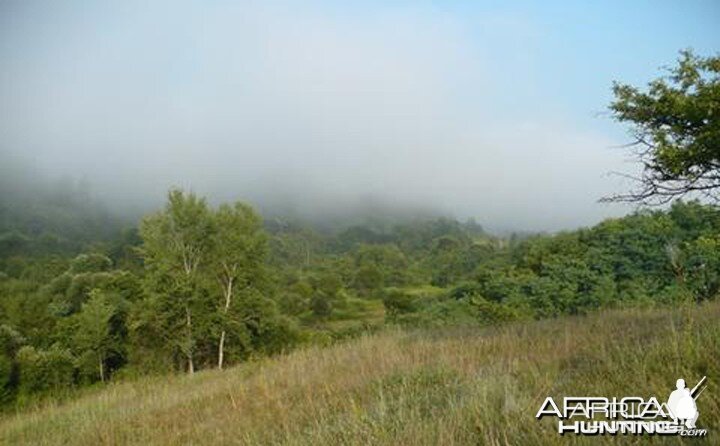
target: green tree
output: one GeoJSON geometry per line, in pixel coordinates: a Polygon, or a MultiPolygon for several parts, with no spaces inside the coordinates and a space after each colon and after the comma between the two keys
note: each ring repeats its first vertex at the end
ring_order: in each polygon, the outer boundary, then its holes
{"type": "Polygon", "coordinates": [[[370,296],[373,292],[383,288],[383,273],[378,267],[372,264],[360,266],[355,275],[354,286],[363,296],[370,296]]]}
{"type": "Polygon", "coordinates": [[[70,352],[55,346],[47,350],[42,350],[29,346],[22,346],[16,355],[20,373],[20,384],[19,388],[21,395],[27,396],[31,394],[52,391],[65,391],[73,386],[75,372],[74,359],[70,352]]]}
{"type": "Polygon", "coordinates": [[[646,92],[627,84],[615,83],[613,90],[616,100],[609,106],[613,116],[619,122],[630,124],[634,141],[629,145],[636,149],[636,154],[643,167],[638,189],[627,194],[617,195],[605,199],[651,203],[665,203],[691,192],[702,193],[716,200],[720,199],[720,57],[697,57],[690,51],[683,51],[677,65],[669,71],[669,75],[651,81],[646,92]]]}
{"type": "Polygon", "coordinates": [[[393,286],[400,286],[405,285],[408,280],[407,276],[408,261],[403,252],[395,244],[385,244],[383,245],[360,245],[357,251],[356,258],[356,264],[358,268],[376,268],[381,274],[384,285],[393,286]]]}
{"type": "Polygon", "coordinates": [[[14,389],[17,383],[15,356],[18,350],[25,344],[26,340],[12,327],[6,324],[0,324],[0,403],[6,403],[10,401],[14,395],[14,389]]]}
{"type": "Polygon", "coordinates": [[[222,205],[214,215],[214,235],[213,249],[210,256],[211,269],[220,286],[222,293],[222,301],[220,306],[221,316],[221,332],[218,344],[218,353],[217,368],[222,369],[223,365],[226,334],[227,319],[232,319],[233,315],[229,314],[237,288],[244,291],[257,286],[262,277],[267,253],[267,238],[263,229],[260,216],[248,205],[237,202],[234,206],[222,205]]]}
{"type": "Polygon", "coordinates": [[[210,255],[213,238],[213,223],[210,211],[205,200],[191,193],[187,193],[177,190],[173,190],[169,193],[167,205],[163,211],[142,220],[140,227],[140,234],[143,240],[141,251],[145,262],[147,282],[156,299],[155,308],[162,323],[165,337],[177,347],[185,357],[189,374],[195,371],[194,357],[198,332],[207,326],[208,293],[203,288],[202,263],[210,255]]]}
{"type": "Polygon", "coordinates": [[[71,326],[73,330],[72,339],[72,347],[77,353],[78,362],[82,369],[91,369],[97,366],[98,375],[101,381],[105,381],[107,376],[106,363],[108,357],[119,349],[119,340],[112,331],[111,321],[117,310],[106,294],[96,289],[91,291],[89,300],[83,304],[81,311],[73,316],[71,326]]]}
{"type": "Polygon", "coordinates": [[[331,299],[325,294],[321,292],[317,292],[310,300],[310,307],[314,315],[320,318],[325,318],[329,317],[332,313],[333,307],[333,303],[331,299]]]}

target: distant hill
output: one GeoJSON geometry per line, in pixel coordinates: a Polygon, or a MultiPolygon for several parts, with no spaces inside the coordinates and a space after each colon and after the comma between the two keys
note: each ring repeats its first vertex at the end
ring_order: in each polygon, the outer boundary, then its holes
{"type": "Polygon", "coordinates": [[[18,253],[76,253],[93,243],[104,240],[117,234],[127,222],[112,212],[92,195],[88,186],[79,181],[68,179],[49,180],[40,173],[18,159],[6,158],[0,164],[0,259],[18,253]]]}

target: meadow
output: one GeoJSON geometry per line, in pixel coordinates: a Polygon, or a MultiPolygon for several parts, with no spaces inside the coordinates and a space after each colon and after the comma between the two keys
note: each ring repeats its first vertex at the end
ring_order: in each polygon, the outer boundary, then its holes
{"type": "Polygon", "coordinates": [[[142,444],[247,444],[321,445],[328,444],[434,445],[599,444],[603,438],[557,435],[556,420],[534,418],[546,396],[589,395],[600,396],[655,395],[664,402],[679,376],[692,385],[707,374],[709,386],[698,399],[699,427],[709,430],[706,438],[687,440],[676,437],[618,437],[613,440],[629,444],[651,443],[680,444],[684,441],[714,444],[720,427],[720,408],[715,380],[720,369],[720,302],[666,309],[615,309],[592,314],[489,327],[428,330],[388,329],[325,347],[308,347],[284,355],[252,361],[221,371],[214,370],[112,383],[102,388],[86,388],[80,397],[59,403],[48,400],[22,412],[5,416],[0,425],[1,444],[63,444],[86,445],[142,444]]]}

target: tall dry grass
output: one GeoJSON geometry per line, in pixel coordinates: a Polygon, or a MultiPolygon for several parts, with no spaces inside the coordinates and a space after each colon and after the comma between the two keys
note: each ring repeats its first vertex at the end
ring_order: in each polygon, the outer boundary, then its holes
{"type": "MultiPolygon", "coordinates": [[[[251,444],[323,445],[348,444],[426,445],[483,444],[493,445],[576,444],[599,444],[603,438],[558,436],[554,420],[537,421],[534,417],[545,396],[584,395],[611,396],[636,395],[666,397],[679,376],[691,383],[706,374],[710,383],[698,402],[701,414],[697,425],[710,430],[706,440],[692,440],[717,445],[720,437],[720,413],[716,381],[720,367],[720,303],[676,310],[626,310],[488,329],[423,332],[388,331],[331,347],[309,349],[223,371],[119,383],[64,404],[39,408],[7,418],[0,423],[0,439],[3,444],[63,444],[82,445],[159,444],[164,445],[251,444]]],[[[615,440],[635,444],[650,442],[680,444],[680,438],[623,437],[615,440]]]]}

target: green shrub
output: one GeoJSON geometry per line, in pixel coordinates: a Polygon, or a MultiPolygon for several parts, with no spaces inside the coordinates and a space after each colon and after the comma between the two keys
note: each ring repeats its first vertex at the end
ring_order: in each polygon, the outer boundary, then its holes
{"type": "Polygon", "coordinates": [[[53,347],[48,350],[40,350],[30,346],[23,346],[18,352],[16,357],[19,368],[19,384],[20,394],[29,395],[36,393],[42,393],[71,388],[74,384],[75,370],[73,357],[68,351],[53,347]]]}
{"type": "Polygon", "coordinates": [[[401,290],[393,288],[385,291],[383,294],[383,303],[386,310],[386,315],[389,320],[395,320],[400,315],[409,313],[417,310],[418,304],[417,298],[401,290]]]}

